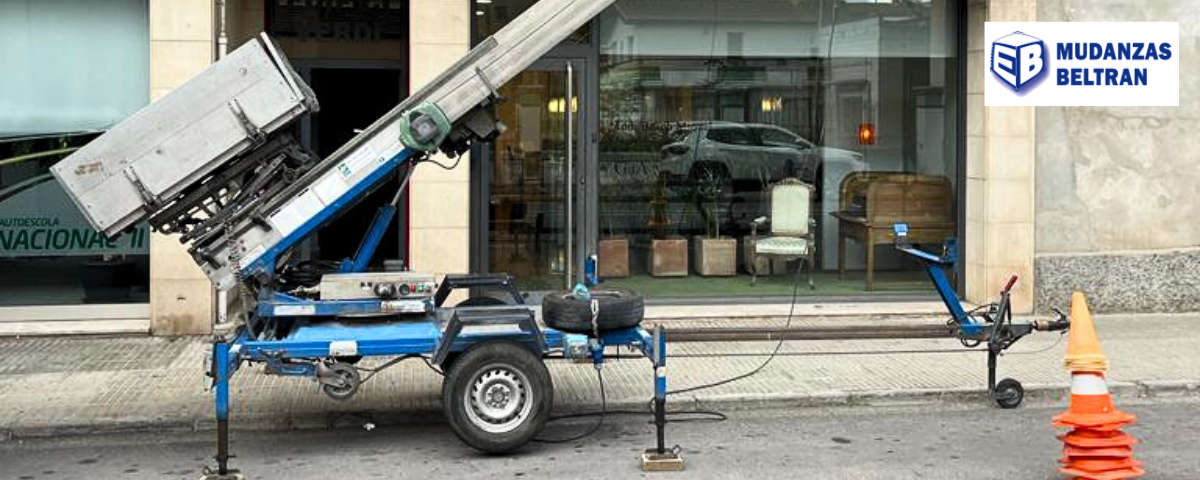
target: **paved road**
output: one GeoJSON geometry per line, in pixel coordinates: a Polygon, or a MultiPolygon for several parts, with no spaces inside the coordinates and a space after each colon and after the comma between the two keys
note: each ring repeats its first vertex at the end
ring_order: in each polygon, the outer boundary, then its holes
{"type": "MultiPolygon", "coordinates": [[[[1059,447],[1048,419],[1060,409],[1026,408],[1010,411],[976,407],[941,407],[935,410],[928,407],[743,411],[720,423],[684,423],[671,425],[669,440],[683,445],[687,463],[686,478],[945,479],[1061,479],[1055,465],[1059,447]]],[[[255,479],[412,478],[498,479],[509,478],[685,478],[679,474],[641,474],[634,459],[653,437],[645,418],[613,417],[590,439],[559,445],[536,444],[511,457],[486,457],[467,449],[441,424],[385,426],[367,432],[352,418],[344,419],[342,430],[313,432],[234,434],[235,462],[255,479]]],[[[17,480],[103,478],[107,479],[196,478],[212,446],[208,434],[178,436],[107,436],[0,443],[0,478],[17,480]]],[[[1155,479],[1200,479],[1200,402],[1126,405],[1141,421],[1129,431],[1143,440],[1137,454],[1155,479]]],[[[546,434],[568,434],[589,425],[585,421],[555,425],[546,434]]]]}

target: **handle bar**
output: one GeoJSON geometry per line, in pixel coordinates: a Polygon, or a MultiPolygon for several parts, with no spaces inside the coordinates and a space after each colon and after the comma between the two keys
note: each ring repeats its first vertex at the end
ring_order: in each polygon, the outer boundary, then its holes
{"type": "Polygon", "coordinates": [[[1007,283],[1003,289],[1001,293],[1009,293],[1012,288],[1018,280],[1018,275],[1012,275],[1007,283]]]}

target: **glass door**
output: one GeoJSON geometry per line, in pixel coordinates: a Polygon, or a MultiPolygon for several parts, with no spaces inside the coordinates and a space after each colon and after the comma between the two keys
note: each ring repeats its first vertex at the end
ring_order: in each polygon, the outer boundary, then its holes
{"type": "Polygon", "coordinates": [[[584,166],[589,165],[580,132],[586,132],[582,94],[586,61],[573,59],[543,59],[499,89],[505,100],[497,106],[497,116],[509,128],[493,142],[483,146],[479,216],[485,219],[486,237],[480,239],[478,270],[509,273],[515,276],[519,287],[528,292],[542,292],[569,288],[579,277],[585,233],[582,184],[584,166]]]}

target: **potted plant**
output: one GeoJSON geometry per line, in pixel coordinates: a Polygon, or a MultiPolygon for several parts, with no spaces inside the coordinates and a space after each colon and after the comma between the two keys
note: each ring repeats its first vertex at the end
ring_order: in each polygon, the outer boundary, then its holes
{"type": "Polygon", "coordinates": [[[705,225],[705,235],[695,237],[695,271],[702,276],[736,276],[737,258],[737,240],[732,237],[721,237],[720,232],[720,200],[725,188],[730,188],[723,184],[718,172],[707,170],[697,178],[695,188],[705,225]]]}
{"type": "Polygon", "coordinates": [[[650,275],[657,277],[680,276],[687,276],[689,260],[688,255],[688,240],[670,233],[672,223],[667,215],[667,191],[665,178],[661,177],[656,181],[650,204],[651,214],[648,226],[652,236],[651,245],[650,275]]]}

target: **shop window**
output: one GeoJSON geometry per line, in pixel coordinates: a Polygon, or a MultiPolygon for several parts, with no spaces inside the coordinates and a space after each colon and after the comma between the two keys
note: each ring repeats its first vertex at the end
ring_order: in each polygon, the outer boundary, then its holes
{"type": "Polygon", "coordinates": [[[755,257],[752,232],[771,235],[772,187],[793,180],[811,186],[806,206],[812,223],[811,264],[816,289],[802,289],[801,294],[925,293],[931,290],[918,265],[895,252],[881,232],[900,220],[920,226],[923,242],[938,244],[956,233],[958,102],[957,2],[946,0],[871,3],[835,1],[795,2],[776,0],[620,0],[599,18],[599,143],[601,251],[606,240],[629,246],[629,276],[608,279],[610,285],[626,285],[651,296],[788,295],[799,262],[772,261],[755,257]],[[758,285],[750,286],[749,271],[758,270],[758,285]],[[665,263],[678,266],[670,271],[658,270],[665,263]]]}
{"type": "Polygon", "coordinates": [[[78,209],[49,171],[51,165],[96,137],[98,133],[21,136],[0,139],[0,268],[4,273],[0,278],[0,306],[27,305],[55,305],[89,303],[148,303],[149,255],[149,230],[144,222],[116,239],[109,240],[91,227],[78,209]]]}
{"type": "MultiPolygon", "coordinates": [[[[478,43],[495,33],[535,4],[538,0],[473,0],[471,10],[474,17],[472,44],[478,43]]],[[[586,24],[570,35],[566,41],[570,43],[585,45],[591,42],[591,32],[590,25],[586,24]]]]}
{"type": "Polygon", "coordinates": [[[11,0],[0,3],[0,66],[5,65],[0,84],[0,272],[0,306],[149,302],[149,231],[144,223],[111,241],[90,227],[80,211],[49,172],[49,167],[149,102],[149,29],[147,0],[114,0],[103,2],[82,2],[66,0],[11,0]]]}

